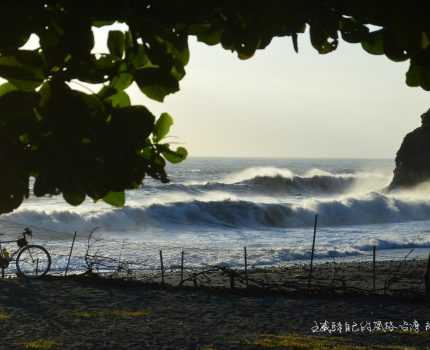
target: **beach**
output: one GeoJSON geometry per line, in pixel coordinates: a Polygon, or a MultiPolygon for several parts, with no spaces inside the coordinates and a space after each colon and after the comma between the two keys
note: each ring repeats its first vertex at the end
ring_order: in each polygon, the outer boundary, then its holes
{"type": "Polygon", "coordinates": [[[173,287],[178,286],[238,290],[254,290],[260,293],[269,292],[292,294],[308,293],[350,295],[378,295],[415,298],[424,296],[430,291],[426,291],[426,276],[428,275],[429,263],[427,259],[406,258],[400,260],[370,261],[366,260],[353,262],[348,261],[318,262],[313,264],[311,269],[310,263],[300,263],[281,266],[261,268],[233,269],[223,264],[191,269],[181,269],[181,266],[174,266],[169,269],[148,271],[134,271],[121,267],[116,271],[100,271],[105,278],[120,279],[165,285],[173,287]]]}
{"type": "MultiPolygon", "coordinates": [[[[390,178],[391,160],[327,160],[195,159],[172,171],[172,183],[164,186],[150,181],[141,188],[128,192],[127,205],[119,209],[87,202],[76,208],[64,205],[62,198],[30,199],[22,208],[0,220],[0,229],[12,239],[27,226],[33,230],[32,243],[45,246],[52,256],[51,273],[46,279],[26,281],[14,278],[0,279],[0,349],[183,349],[208,350],[241,349],[338,349],[426,349],[430,333],[430,312],[424,279],[428,264],[430,203],[424,190],[389,194],[383,189],[390,178]],[[65,268],[70,263],[69,275],[64,277],[65,268]],[[318,220],[315,232],[314,225],[316,214],[318,220]],[[315,247],[312,251],[314,231],[315,247]]],[[[14,274],[13,265],[8,273],[14,274]]]]}
{"type": "MultiPolygon", "coordinates": [[[[371,293],[342,292],[312,287],[308,292],[292,293],[254,288],[231,288],[188,286],[179,287],[167,284],[152,283],[120,278],[75,275],[70,277],[50,277],[40,280],[5,279],[0,281],[0,328],[2,336],[0,349],[240,349],[428,349],[430,310],[428,300],[422,295],[375,295],[371,293]]],[[[421,276],[421,262],[410,262],[408,269],[421,276]]],[[[355,271],[357,279],[363,269],[351,263],[344,270],[355,271]]],[[[283,279],[279,271],[266,272],[269,277],[283,279]]],[[[315,270],[316,277],[325,272],[322,265],[315,270]]]]}

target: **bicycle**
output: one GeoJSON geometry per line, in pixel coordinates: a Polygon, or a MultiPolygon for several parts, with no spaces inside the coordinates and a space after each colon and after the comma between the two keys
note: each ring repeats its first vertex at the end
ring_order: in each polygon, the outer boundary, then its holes
{"type": "Polygon", "coordinates": [[[14,240],[4,241],[0,241],[0,267],[3,277],[4,275],[4,270],[9,267],[10,262],[15,260],[16,268],[16,273],[19,277],[32,278],[40,278],[47,274],[51,266],[51,257],[48,251],[43,246],[37,245],[29,244],[27,240],[27,236],[32,236],[32,232],[29,228],[25,228],[21,238],[14,240]],[[2,244],[7,244],[9,243],[17,243],[18,249],[10,253],[7,249],[2,247],[2,244]]]}

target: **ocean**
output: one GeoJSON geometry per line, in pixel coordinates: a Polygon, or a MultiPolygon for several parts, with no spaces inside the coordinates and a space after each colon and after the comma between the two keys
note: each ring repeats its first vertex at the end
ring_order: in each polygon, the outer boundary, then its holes
{"type": "Polygon", "coordinates": [[[430,190],[425,185],[413,190],[391,193],[384,191],[391,179],[394,166],[394,160],[320,159],[190,158],[181,164],[167,167],[171,182],[166,185],[147,178],[141,188],[127,192],[126,207],[117,208],[87,200],[81,206],[73,207],[65,203],[61,196],[45,198],[30,198],[15,212],[0,217],[0,232],[12,237],[28,226],[33,230],[33,243],[46,245],[54,256],[54,270],[64,266],[74,232],[78,232],[72,259],[72,269],[81,270],[85,264],[82,258],[88,246],[88,234],[95,229],[90,241],[90,252],[127,261],[136,266],[156,269],[159,265],[159,249],[163,250],[166,267],[177,264],[183,249],[188,266],[204,266],[212,264],[223,264],[240,267],[243,263],[243,247],[247,247],[249,264],[253,266],[270,266],[308,261],[310,255],[315,215],[319,214],[315,254],[317,261],[349,260],[366,259],[376,245],[379,259],[400,258],[410,253],[409,257],[426,256],[430,250],[430,190]]]}

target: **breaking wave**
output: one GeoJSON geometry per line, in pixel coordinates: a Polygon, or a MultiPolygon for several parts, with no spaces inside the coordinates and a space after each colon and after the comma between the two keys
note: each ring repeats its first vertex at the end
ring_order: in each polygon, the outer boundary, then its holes
{"type": "Polygon", "coordinates": [[[335,174],[318,169],[313,169],[302,175],[295,174],[288,169],[270,168],[250,168],[239,173],[228,177],[220,182],[211,182],[180,184],[173,184],[166,187],[167,190],[190,192],[217,191],[234,192],[242,192],[275,195],[332,195],[341,194],[359,188],[364,188],[364,190],[383,188],[387,183],[387,177],[376,173],[358,173],[354,174],[348,173],[335,174]]]}
{"type": "Polygon", "coordinates": [[[417,238],[409,239],[401,241],[399,240],[377,239],[373,239],[358,244],[354,244],[352,248],[362,251],[370,251],[377,246],[378,250],[401,249],[430,248],[430,239],[425,239],[422,237],[417,238]]]}
{"type": "Polygon", "coordinates": [[[88,228],[99,226],[107,230],[132,230],[138,228],[189,225],[202,227],[203,226],[222,228],[282,228],[311,226],[314,221],[314,216],[317,212],[320,218],[319,223],[324,226],[355,225],[362,225],[414,221],[430,219],[430,201],[391,196],[375,192],[366,195],[326,200],[310,199],[303,201],[299,204],[285,203],[258,203],[250,201],[229,199],[208,201],[193,200],[151,205],[144,207],[126,207],[119,209],[112,209],[96,212],[79,213],[68,211],[55,211],[21,210],[4,217],[8,219],[35,225],[53,228],[59,228],[70,231],[80,227],[88,228]]]}

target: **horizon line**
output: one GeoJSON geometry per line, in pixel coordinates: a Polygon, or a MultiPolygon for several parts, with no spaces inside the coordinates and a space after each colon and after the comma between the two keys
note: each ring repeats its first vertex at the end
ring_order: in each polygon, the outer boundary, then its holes
{"type": "Polygon", "coordinates": [[[224,158],[224,159],[228,158],[233,159],[267,159],[290,160],[307,160],[305,159],[314,160],[390,160],[395,161],[395,158],[371,157],[340,157],[334,156],[316,157],[312,157],[302,156],[304,157],[296,156],[287,157],[269,156],[237,156],[235,155],[231,156],[227,156],[221,155],[223,156],[205,155],[191,155],[187,157],[187,159],[198,158],[216,158],[220,159],[224,158]]]}

